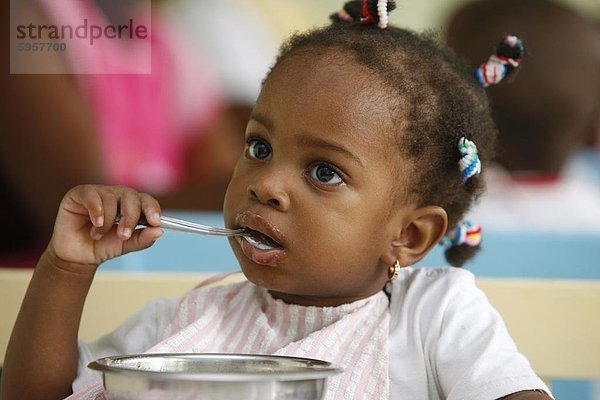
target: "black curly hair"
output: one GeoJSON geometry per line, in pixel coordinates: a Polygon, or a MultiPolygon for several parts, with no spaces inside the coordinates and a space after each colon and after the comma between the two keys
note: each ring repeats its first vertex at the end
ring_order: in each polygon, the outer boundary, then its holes
{"type": "MultiPolygon", "coordinates": [[[[420,34],[394,26],[381,29],[377,26],[377,0],[368,0],[368,6],[375,23],[367,25],[360,24],[363,1],[349,1],[344,7],[344,12],[331,15],[331,25],[303,33],[295,34],[283,44],[271,72],[283,61],[294,54],[321,54],[334,50],[349,55],[372,72],[374,78],[386,85],[391,97],[394,120],[403,122],[397,124],[396,141],[401,155],[406,159],[414,161],[409,195],[416,199],[419,206],[438,205],[447,211],[449,222],[449,230],[454,229],[484,189],[483,179],[475,176],[463,183],[458,166],[460,155],[457,146],[462,136],[476,143],[481,162],[485,165],[492,156],[496,137],[496,129],[491,117],[485,92],[478,84],[471,69],[430,35],[420,34]]],[[[461,245],[448,248],[445,254],[450,264],[460,268],[479,248],[461,245]]],[[[387,1],[388,12],[395,8],[394,1],[387,1]]]]}

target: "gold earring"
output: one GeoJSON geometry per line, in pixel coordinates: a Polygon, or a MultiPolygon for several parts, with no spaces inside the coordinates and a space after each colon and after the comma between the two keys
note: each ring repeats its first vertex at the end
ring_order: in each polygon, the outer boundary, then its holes
{"type": "Polygon", "coordinates": [[[396,259],[395,263],[391,266],[389,267],[388,274],[388,279],[391,281],[395,280],[397,278],[399,271],[401,268],[401,266],[398,259],[396,259]]]}

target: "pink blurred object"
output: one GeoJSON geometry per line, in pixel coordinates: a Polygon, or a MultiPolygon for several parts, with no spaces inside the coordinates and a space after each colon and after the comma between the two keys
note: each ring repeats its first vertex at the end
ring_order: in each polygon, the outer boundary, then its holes
{"type": "MultiPolygon", "coordinates": [[[[190,137],[204,134],[223,110],[223,94],[214,73],[194,52],[195,46],[186,46],[186,37],[155,7],[150,11],[150,1],[140,1],[148,7],[130,11],[131,17],[138,25],[146,21],[150,45],[133,40],[99,38],[92,46],[87,40],[70,40],[67,61],[72,72],[95,71],[77,75],[82,91],[92,112],[109,180],[114,183],[127,185],[156,194],[169,191],[181,184],[185,177],[185,149],[190,137]],[[148,59],[151,63],[151,73],[121,73],[125,71],[148,71],[148,59]]],[[[93,0],[37,0],[52,23],[59,25],[69,24],[73,26],[81,25],[86,18],[89,25],[107,26],[111,24],[93,0]]]]}

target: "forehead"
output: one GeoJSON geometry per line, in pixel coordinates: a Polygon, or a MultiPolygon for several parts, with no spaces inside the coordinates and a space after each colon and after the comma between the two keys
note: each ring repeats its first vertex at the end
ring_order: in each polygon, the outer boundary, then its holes
{"type": "Polygon", "coordinates": [[[258,100],[255,111],[286,125],[286,130],[291,130],[296,127],[313,132],[319,132],[332,135],[345,134],[351,139],[369,143],[373,146],[389,148],[389,143],[395,133],[393,129],[390,96],[386,93],[384,84],[372,71],[361,65],[350,56],[334,50],[295,53],[289,56],[278,64],[266,80],[258,100]]]}

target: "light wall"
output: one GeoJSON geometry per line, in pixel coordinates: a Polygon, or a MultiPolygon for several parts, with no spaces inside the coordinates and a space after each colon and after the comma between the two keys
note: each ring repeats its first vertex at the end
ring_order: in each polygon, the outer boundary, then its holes
{"type": "MultiPolygon", "coordinates": [[[[245,3],[251,3],[271,16],[277,26],[279,32],[284,36],[296,30],[303,30],[312,26],[325,24],[329,14],[341,8],[345,2],[341,0],[304,0],[300,1],[284,0],[240,0],[245,3]]],[[[390,16],[391,22],[397,25],[415,30],[432,29],[440,29],[452,11],[469,0],[396,0],[397,8],[390,16]]],[[[592,18],[600,19],[600,0],[555,0],[567,5],[592,18]]]]}

